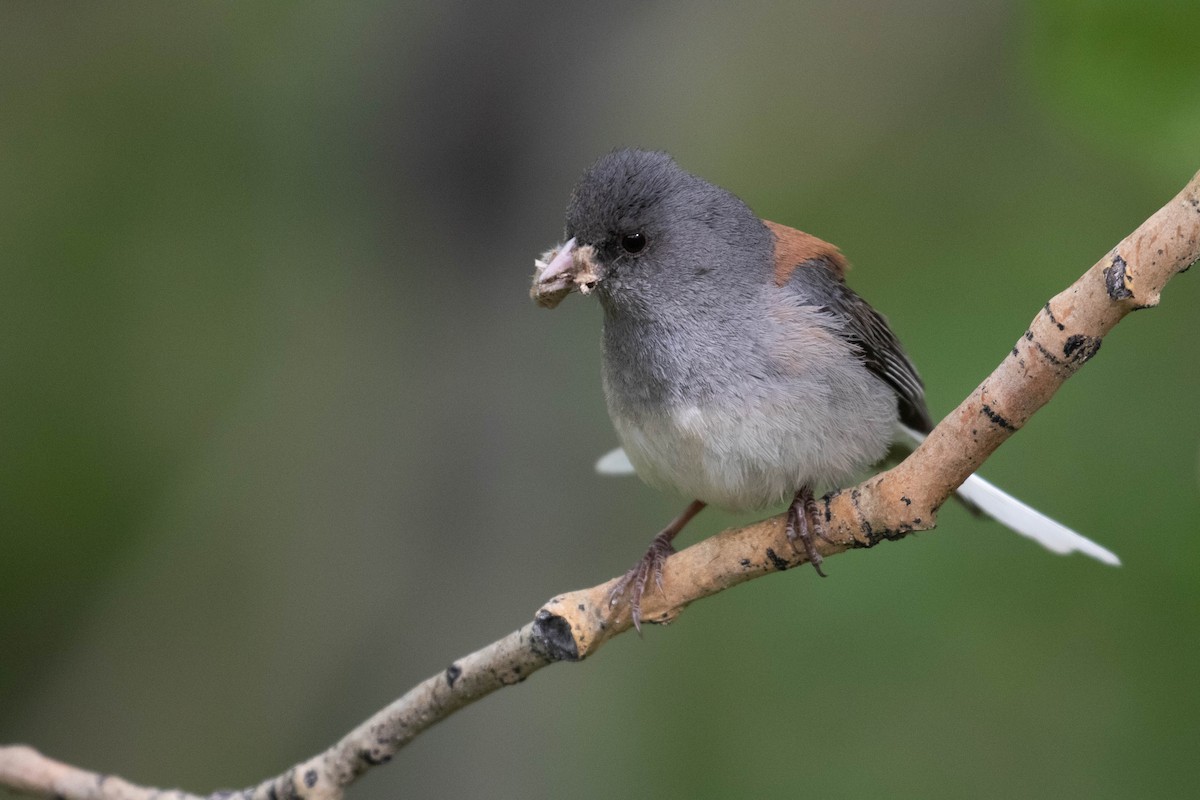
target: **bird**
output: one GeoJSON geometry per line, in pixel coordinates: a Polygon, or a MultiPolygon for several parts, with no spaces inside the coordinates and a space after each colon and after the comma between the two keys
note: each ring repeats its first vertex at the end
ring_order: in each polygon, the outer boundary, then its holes
{"type": "MultiPolygon", "coordinates": [[[[641,632],[641,601],[652,582],[661,590],[664,561],[675,552],[672,542],[686,524],[708,504],[737,513],[787,505],[786,535],[824,577],[814,539],[823,535],[814,492],[838,487],[884,459],[895,442],[915,445],[933,428],[921,377],[885,318],[846,284],[847,260],[837,247],[798,229],[761,219],[736,195],[686,171],[667,152],[620,147],[604,155],[587,168],[572,191],[566,210],[564,241],[536,258],[531,296],[550,309],[573,291],[597,297],[603,312],[601,372],[605,402],[621,447],[598,462],[600,472],[634,471],[648,485],[691,499],[685,509],[655,536],[642,558],[612,586],[610,605],[627,603],[633,624],[641,632]]],[[[1120,564],[1115,554],[1027,506],[974,475],[958,491],[965,503],[1056,552],[1080,551],[1108,564],[1120,564]]]]}

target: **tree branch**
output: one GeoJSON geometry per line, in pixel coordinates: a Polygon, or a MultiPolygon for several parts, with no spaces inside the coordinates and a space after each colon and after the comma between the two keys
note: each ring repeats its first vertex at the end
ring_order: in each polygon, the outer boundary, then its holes
{"type": "MultiPolygon", "coordinates": [[[[1059,387],[1097,352],[1105,335],[1130,311],[1157,306],[1166,281],[1200,259],[1200,172],[1183,190],[1068,288],[1047,302],[1001,364],[901,464],[850,489],[834,492],[823,499],[828,541],[818,541],[818,551],[826,557],[935,527],[938,508],[985,459],[1052,397],[1059,387]]],[[[614,581],[557,596],[540,608],[532,622],[430,677],[356,728],[330,749],[256,786],[239,791],[214,793],[211,798],[255,800],[337,800],[354,780],[372,766],[382,764],[427,727],[497,689],[518,682],[550,662],[586,659],[608,640],[632,627],[627,608],[612,609],[606,599],[614,581]]],[[[781,515],[742,528],[726,530],[672,556],[665,565],[662,590],[643,597],[643,617],[647,622],[668,623],[691,603],[751,579],[799,565],[807,559],[788,542],[781,515]]],[[[192,800],[200,796],[178,791],[164,792],[56,762],[25,746],[0,747],[0,784],[19,792],[69,800],[192,800]]]]}

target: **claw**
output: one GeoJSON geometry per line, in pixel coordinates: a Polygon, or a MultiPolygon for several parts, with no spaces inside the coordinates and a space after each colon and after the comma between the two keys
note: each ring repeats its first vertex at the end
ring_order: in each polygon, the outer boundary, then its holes
{"type": "Polygon", "coordinates": [[[660,593],[664,592],[663,571],[666,560],[676,552],[671,543],[673,539],[692,517],[705,507],[705,502],[695,500],[687,508],[653,539],[649,548],[637,564],[618,580],[609,593],[609,608],[616,608],[623,598],[628,596],[631,621],[637,631],[641,634],[641,601],[644,596],[646,587],[652,577],[660,593]]]}
{"type": "Polygon", "coordinates": [[[664,531],[655,537],[645,554],[614,586],[609,592],[609,606],[615,608],[627,594],[631,619],[636,630],[641,633],[641,600],[652,577],[660,592],[664,592],[663,583],[663,568],[668,557],[676,552],[670,542],[673,532],[664,531]]]}
{"type": "Polygon", "coordinates": [[[787,513],[786,534],[793,547],[797,549],[797,539],[803,547],[809,562],[821,577],[827,577],[821,568],[823,557],[817,550],[813,539],[814,535],[826,541],[830,541],[825,534],[817,513],[816,504],[811,489],[805,486],[798,491],[787,513]]]}

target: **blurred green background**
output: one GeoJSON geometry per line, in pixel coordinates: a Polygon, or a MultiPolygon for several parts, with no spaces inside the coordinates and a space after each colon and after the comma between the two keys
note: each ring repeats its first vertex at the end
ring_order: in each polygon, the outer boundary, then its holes
{"type": "MultiPolygon", "coordinates": [[[[947,413],[1004,355],[1040,306],[1166,201],[1200,168],[1200,3],[930,1],[822,3],[479,3],[0,4],[0,738],[143,783],[206,791],[255,783],[318,751],[420,679],[525,622],[546,597],[623,572],[680,504],[631,480],[594,477],[591,463],[614,443],[598,386],[598,309],[578,297],[549,314],[527,300],[533,256],[558,239],[569,187],[592,158],[624,143],[668,149],[688,168],[739,193],[760,213],[839,243],[855,265],[850,282],[889,317],[923,371],[934,413],[947,413]]],[[[1200,624],[1198,278],[1173,282],[1160,309],[1127,319],[1099,354],[984,470],[996,482],[1120,553],[1124,568],[1059,557],[949,507],[937,532],[832,560],[826,582],[806,570],[758,581],[693,607],[674,626],[620,639],[585,664],[552,667],[440,724],[352,790],[352,797],[1183,797],[1200,786],[1200,624]]],[[[733,521],[711,512],[683,536],[685,544],[733,521]]]]}

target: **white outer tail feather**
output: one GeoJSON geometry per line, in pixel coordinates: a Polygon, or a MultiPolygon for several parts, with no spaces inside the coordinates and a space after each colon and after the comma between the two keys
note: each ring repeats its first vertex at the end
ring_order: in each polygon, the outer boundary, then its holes
{"type": "MultiPolygon", "coordinates": [[[[972,474],[956,491],[962,498],[978,507],[982,512],[1020,535],[1031,539],[1057,554],[1081,553],[1109,565],[1118,566],[1122,563],[1114,553],[1046,516],[991,484],[976,474],[972,474]]],[[[607,475],[634,474],[634,469],[623,449],[618,448],[602,456],[596,464],[596,472],[607,475]]],[[[923,434],[901,425],[900,430],[917,445],[925,439],[923,434]]]]}
{"type": "Polygon", "coordinates": [[[635,469],[622,448],[617,448],[603,455],[597,462],[595,468],[598,473],[604,475],[618,475],[635,474],[635,469]]]}
{"type": "Polygon", "coordinates": [[[1064,555],[1076,551],[1113,566],[1120,566],[1121,562],[1114,553],[1046,516],[991,484],[976,474],[972,474],[956,491],[961,497],[978,507],[982,512],[1013,531],[1037,542],[1050,551],[1064,555]]]}
{"type": "MultiPolygon", "coordinates": [[[[977,474],[971,474],[957,490],[957,495],[976,506],[987,515],[1016,533],[1033,540],[1052,552],[1065,555],[1074,552],[1079,552],[1109,565],[1118,566],[1122,563],[1116,555],[1104,547],[1066,527],[991,484],[977,474]]],[[[925,440],[925,435],[903,425],[897,425],[905,436],[918,445],[925,440]]]]}

